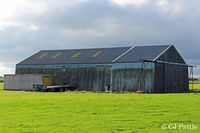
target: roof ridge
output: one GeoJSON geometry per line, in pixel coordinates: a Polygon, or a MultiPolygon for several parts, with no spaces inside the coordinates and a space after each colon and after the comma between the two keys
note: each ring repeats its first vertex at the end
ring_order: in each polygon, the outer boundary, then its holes
{"type": "Polygon", "coordinates": [[[81,48],[77,49],[79,48],[75,49],[77,48],[71,49],[51,49],[47,50],[49,49],[45,50],[45,49],[39,51],[63,51],[67,50],[65,51],[70,50],[89,50],[102,49],[107,49],[120,48],[131,48],[131,46],[127,46],[121,47],[123,46],[119,47],[107,47],[99,48],[101,47],[95,48],[81,48]]]}
{"type": "MultiPolygon", "coordinates": [[[[113,46],[115,47],[105,47],[99,48],[101,47],[93,48],[81,48],[77,49],[79,48],[67,49],[44,49],[39,51],[58,51],[73,50],[88,50],[101,49],[105,49],[120,48],[126,48],[131,47],[129,48],[134,47],[132,46],[115,46],[117,47],[113,46]]],[[[133,46],[135,47],[153,47],[158,46],[156,47],[163,46],[171,46],[169,45],[141,45],[143,46],[133,46]]]]}
{"type": "Polygon", "coordinates": [[[113,62],[117,61],[119,59],[130,51],[135,47],[133,46],[119,56],[112,61],[113,62]]]}
{"type": "MultiPolygon", "coordinates": [[[[166,49],[161,52],[155,59],[152,60],[155,61],[162,55],[170,48],[174,45],[169,45],[166,49]]],[[[167,45],[166,44],[166,46],[167,46],[167,45]]]]}
{"type": "Polygon", "coordinates": [[[137,47],[158,47],[167,46],[171,46],[169,45],[143,45],[141,46],[134,46],[137,47]]]}

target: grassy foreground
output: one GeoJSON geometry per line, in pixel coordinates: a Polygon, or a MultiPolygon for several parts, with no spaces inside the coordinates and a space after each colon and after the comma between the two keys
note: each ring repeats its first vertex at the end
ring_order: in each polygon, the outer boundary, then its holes
{"type": "Polygon", "coordinates": [[[186,132],[184,133],[193,132],[200,132],[200,93],[164,94],[126,94],[92,93],[76,92],[54,93],[21,92],[7,91],[0,91],[0,132],[56,132],[60,133],[65,132],[75,132],[79,133],[86,132],[100,132],[98,133],[107,132],[125,132],[129,133],[142,132],[186,132]],[[199,127],[193,130],[175,129],[162,129],[161,125],[178,124],[193,124],[199,127]]]}

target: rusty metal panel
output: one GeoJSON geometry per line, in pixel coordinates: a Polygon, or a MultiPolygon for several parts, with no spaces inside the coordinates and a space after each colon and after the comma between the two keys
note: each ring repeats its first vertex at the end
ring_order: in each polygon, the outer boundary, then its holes
{"type": "Polygon", "coordinates": [[[151,91],[152,87],[153,87],[154,73],[154,63],[149,63],[151,62],[145,63],[140,62],[136,63],[114,63],[112,66],[112,81],[111,79],[112,85],[112,90],[115,91],[151,91]]]}

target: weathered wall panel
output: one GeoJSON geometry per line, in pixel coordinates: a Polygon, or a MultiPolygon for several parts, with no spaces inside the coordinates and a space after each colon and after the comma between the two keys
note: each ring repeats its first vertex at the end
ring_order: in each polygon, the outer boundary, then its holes
{"type": "Polygon", "coordinates": [[[78,90],[97,91],[105,91],[106,87],[110,84],[111,70],[111,65],[107,64],[63,64],[59,65],[17,65],[16,72],[16,74],[51,74],[53,78],[53,85],[63,85],[68,84],[77,87],[78,90]]]}
{"type": "Polygon", "coordinates": [[[112,90],[115,91],[149,91],[151,90],[153,86],[154,74],[154,64],[152,63],[144,63],[140,62],[138,63],[117,63],[113,64],[112,69],[112,90]]]}
{"type": "Polygon", "coordinates": [[[112,91],[145,91],[162,93],[163,92],[179,92],[188,91],[188,70],[187,66],[181,65],[161,63],[145,62],[146,63],[140,62],[136,62],[134,63],[124,63],[104,64],[71,64],[49,65],[16,65],[16,74],[51,74],[53,78],[53,85],[60,85],[69,84],[73,86],[76,86],[78,90],[97,91],[105,91],[110,84],[112,91]]]}

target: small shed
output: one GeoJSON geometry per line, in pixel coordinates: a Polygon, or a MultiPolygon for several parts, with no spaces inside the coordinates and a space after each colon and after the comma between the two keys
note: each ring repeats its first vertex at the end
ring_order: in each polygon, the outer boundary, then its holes
{"type": "Polygon", "coordinates": [[[182,57],[173,45],[161,45],[157,46],[145,46],[125,47],[105,48],[83,49],[52,50],[42,50],[21,62],[16,65],[16,74],[48,74],[52,76],[52,85],[69,85],[74,86],[80,91],[84,90],[89,91],[105,91],[109,90],[114,91],[141,91],[157,93],[172,92],[184,92],[189,91],[188,78],[188,66],[182,57]]]}

